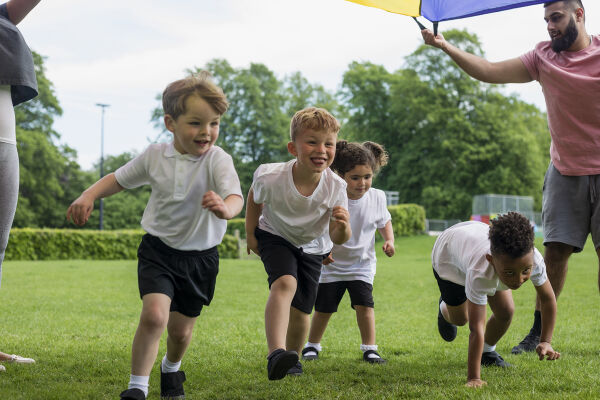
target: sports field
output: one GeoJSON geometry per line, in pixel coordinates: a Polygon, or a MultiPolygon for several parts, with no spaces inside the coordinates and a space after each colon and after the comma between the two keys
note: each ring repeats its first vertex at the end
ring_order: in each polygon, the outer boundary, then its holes
{"type": "MultiPolygon", "coordinates": [[[[509,350],[528,330],[532,321],[534,290],[530,282],[514,293],[516,310],[511,328],[496,349],[514,367],[508,370],[482,369],[482,377],[489,385],[479,390],[465,388],[468,327],[460,328],[456,341],[447,344],[438,335],[436,325],[438,291],[431,271],[430,252],[435,238],[422,236],[396,239],[396,256],[390,259],[380,254],[374,292],[378,342],[381,355],[390,361],[387,365],[368,365],[361,361],[360,339],[353,312],[346,297],[338,313],[333,317],[322,342],[321,360],[304,363],[304,376],[272,382],[266,378],[266,347],[263,312],[268,291],[265,272],[259,259],[222,260],[214,301],[199,318],[193,340],[182,366],[188,377],[185,387],[188,399],[393,399],[397,398],[448,399],[565,399],[600,398],[600,339],[600,298],[597,287],[598,268],[596,256],[590,241],[583,253],[572,256],[566,285],[558,304],[558,322],[552,346],[563,354],[559,361],[541,362],[532,354],[512,356],[509,350]]],[[[56,262],[4,262],[0,295],[0,350],[35,358],[36,365],[6,365],[7,371],[0,374],[0,399],[116,399],[129,380],[130,348],[142,304],[137,294],[136,261],[94,262],[73,260],[56,262]]],[[[149,399],[160,399],[158,361],[150,379],[149,399]]],[[[164,354],[164,336],[158,358],[164,354]]]]}

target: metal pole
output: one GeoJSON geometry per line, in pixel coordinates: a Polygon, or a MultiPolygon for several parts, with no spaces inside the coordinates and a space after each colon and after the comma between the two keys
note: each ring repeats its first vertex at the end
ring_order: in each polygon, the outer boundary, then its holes
{"type": "MultiPolygon", "coordinates": [[[[104,175],[103,165],[104,153],[104,120],[105,108],[110,106],[107,104],[98,103],[95,105],[101,107],[102,111],[101,118],[101,147],[100,170],[100,180],[104,175]]],[[[99,207],[99,230],[103,230],[103,198],[101,197],[99,207]]]]}

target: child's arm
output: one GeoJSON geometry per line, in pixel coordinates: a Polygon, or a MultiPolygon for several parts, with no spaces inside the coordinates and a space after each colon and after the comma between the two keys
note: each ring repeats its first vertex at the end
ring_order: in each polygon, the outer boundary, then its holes
{"type": "Polygon", "coordinates": [[[486,306],[474,304],[469,300],[467,300],[468,314],[470,334],[469,336],[468,359],[468,374],[466,386],[471,387],[480,387],[487,384],[486,382],[481,380],[480,376],[481,362],[481,358],[484,342],[485,323],[486,315],[486,306]]]}
{"type": "Polygon", "coordinates": [[[203,197],[202,202],[202,207],[214,213],[219,218],[229,220],[239,214],[243,206],[243,198],[236,194],[229,195],[224,200],[216,193],[212,191],[207,191],[203,197]]]}
{"type": "Polygon", "coordinates": [[[263,204],[258,204],[254,202],[254,198],[253,189],[250,189],[248,194],[246,206],[245,228],[246,229],[247,252],[249,255],[251,251],[258,255],[259,255],[258,247],[258,243],[256,238],[254,234],[255,230],[258,225],[259,218],[262,213],[263,204]]]}
{"type": "Polygon", "coordinates": [[[384,252],[388,257],[392,257],[395,253],[394,240],[394,236],[392,224],[390,219],[383,228],[378,229],[378,230],[385,242],[382,248],[384,252]]]}
{"type": "Polygon", "coordinates": [[[114,173],[110,173],[99,180],[89,188],[84,191],[69,207],[66,214],[67,220],[71,219],[77,225],[83,226],[89,218],[93,209],[94,201],[100,198],[108,197],[123,190],[124,189],[117,181],[114,173]]]}
{"type": "Polygon", "coordinates": [[[349,213],[344,207],[340,206],[334,206],[332,212],[332,217],[329,224],[329,234],[332,241],[336,244],[340,245],[344,243],[350,239],[351,235],[351,229],[349,221],[349,213]]]}
{"type": "Polygon", "coordinates": [[[554,350],[551,345],[551,341],[555,325],[557,305],[556,304],[556,299],[549,280],[546,280],[546,282],[540,286],[536,286],[536,291],[540,300],[541,305],[542,327],[541,331],[540,342],[536,348],[540,360],[543,360],[545,356],[547,360],[554,360],[560,358],[560,353],[554,350]]]}

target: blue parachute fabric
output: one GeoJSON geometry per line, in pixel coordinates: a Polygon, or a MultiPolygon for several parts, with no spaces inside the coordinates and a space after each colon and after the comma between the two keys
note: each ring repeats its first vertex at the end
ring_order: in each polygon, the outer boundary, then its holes
{"type": "Polygon", "coordinates": [[[550,0],[509,1],[511,0],[421,0],[421,15],[429,20],[433,22],[450,20],[497,12],[510,9],[544,3],[550,0]]]}

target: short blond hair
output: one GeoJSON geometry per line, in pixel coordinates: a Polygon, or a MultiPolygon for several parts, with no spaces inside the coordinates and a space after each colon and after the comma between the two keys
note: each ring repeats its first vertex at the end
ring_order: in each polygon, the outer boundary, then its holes
{"type": "Polygon", "coordinates": [[[165,115],[170,115],[174,120],[186,112],[185,106],[185,102],[189,96],[196,95],[205,100],[219,115],[223,115],[226,111],[229,105],[223,90],[215,84],[210,73],[206,71],[202,71],[171,83],[165,89],[162,96],[163,110],[165,115]]]}
{"type": "Polygon", "coordinates": [[[296,140],[297,135],[302,131],[310,129],[316,131],[324,131],[328,133],[338,133],[340,129],[340,125],[336,118],[323,108],[312,107],[308,107],[296,112],[291,121],[290,126],[290,137],[292,142],[296,140]]]}

